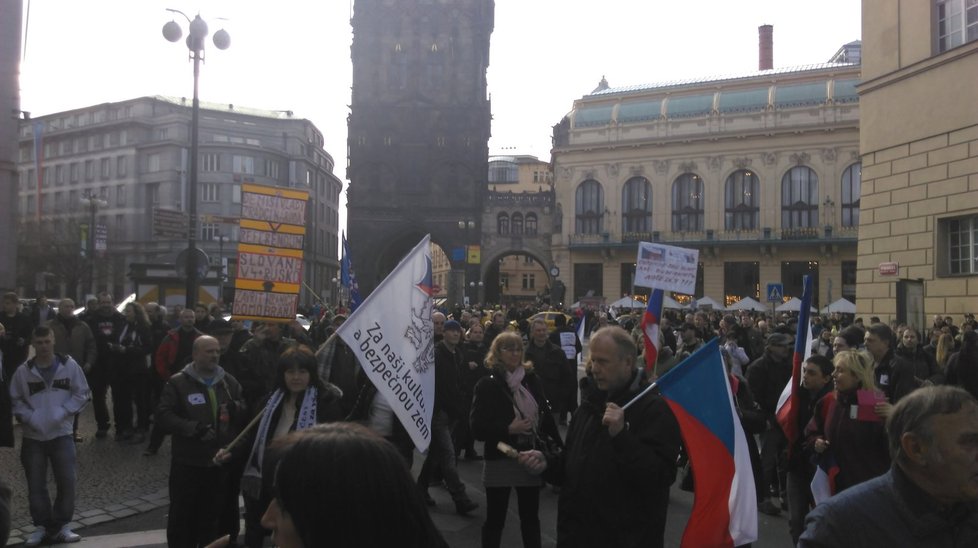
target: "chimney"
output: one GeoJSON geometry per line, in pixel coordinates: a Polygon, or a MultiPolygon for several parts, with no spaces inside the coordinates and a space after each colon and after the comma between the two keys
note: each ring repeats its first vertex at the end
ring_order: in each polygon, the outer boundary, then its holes
{"type": "Polygon", "coordinates": [[[763,25],[758,27],[759,41],[759,70],[768,70],[773,69],[773,25],[763,25]]]}

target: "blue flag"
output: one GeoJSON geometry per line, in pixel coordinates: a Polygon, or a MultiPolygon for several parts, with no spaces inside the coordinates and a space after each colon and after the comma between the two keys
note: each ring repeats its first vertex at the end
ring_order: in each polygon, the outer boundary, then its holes
{"type": "Polygon", "coordinates": [[[341,282],[341,285],[347,289],[349,293],[349,305],[351,314],[360,304],[362,299],[359,293],[359,290],[348,247],[348,243],[344,232],[342,236],[341,282]]]}

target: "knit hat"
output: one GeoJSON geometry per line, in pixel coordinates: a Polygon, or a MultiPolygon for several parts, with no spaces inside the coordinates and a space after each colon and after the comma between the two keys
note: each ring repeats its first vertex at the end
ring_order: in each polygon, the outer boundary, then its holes
{"type": "Polygon", "coordinates": [[[462,328],[460,323],[454,320],[449,320],[444,323],[443,329],[446,331],[453,330],[462,332],[462,328]]]}

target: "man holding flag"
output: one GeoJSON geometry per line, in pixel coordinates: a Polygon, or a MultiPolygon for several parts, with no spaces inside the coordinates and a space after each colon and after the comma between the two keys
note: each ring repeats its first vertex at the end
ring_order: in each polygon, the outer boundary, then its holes
{"type": "Polygon", "coordinates": [[[646,395],[626,410],[622,408],[641,391],[639,370],[636,365],[637,349],[632,337],[620,327],[605,327],[593,334],[589,343],[594,387],[584,397],[570,424],[564,454],[547,455],[535,450],[521,453],[519,461],[531,471],[544,474],[548,482],[562,485],[558,501],[557,548],[592,548],[598,546],[613,546],[617,548],[646,548],[663,546],[670,487],[676,477],[676,463],[680,442],[679,428],[675,418],[663,400],[656,395],[646,395]]]}

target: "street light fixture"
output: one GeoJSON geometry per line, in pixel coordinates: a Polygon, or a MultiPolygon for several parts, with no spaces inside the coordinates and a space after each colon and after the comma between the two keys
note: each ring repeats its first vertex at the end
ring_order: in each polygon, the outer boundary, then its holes
{"type": "MultiPolygon", "coordinates": [[[[204,40],[208,34],[208,24],[197,14],[192,21],[186,14],[178,10],[167,8],[168,12],[181,14],[188,21],[189,31],[186,42],[193,65],[193,94],[191,128],[191,141],[187,212],[188,210],[188,245],[186,269],[186,307],[191,309],[196,305],[197,295],[197,256],[196,251],[197,203],[199,111],[199,98],[198,94],[200,62],[204,60],[204,40]]],[[[164,38],[171,42],[179,41],[183,33],[181,26],[172,20],[163,26],[162,31],[164,38]]],[[[213,39],[214,45],[222,51],[230,46],[230,37],[226,30],[221,29],[214,34],[213,39]]]]}

